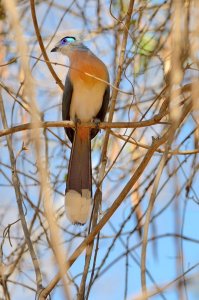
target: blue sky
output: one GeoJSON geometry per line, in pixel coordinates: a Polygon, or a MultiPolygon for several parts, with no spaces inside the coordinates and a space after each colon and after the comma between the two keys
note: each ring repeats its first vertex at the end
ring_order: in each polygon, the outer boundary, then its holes
{"type": "MultiPolygon", "coordinates": [[[[193,156],[179,156],[172,158],[162,174],[159,187],[163,185],[169,173],[181,163],[184,173],[180,170],[176,178],[172,177],[158,195],[152,213],[152,217],[156,215],[165,207],[160,216],[156,217],[150,226],[149,237],[167,235],[154,242],[149,242],[147,249],[147,269],[156,283],[160,286],[166,284],[176,278],[181,270],[182,266],[176,252],[177,246],[183,250],[184,266],[185,270],[198,263],[198,243],[179,239],[171,236],[175,232],[199,241],[198,220],[198,175],[196,175],[189,195],[187,197],[185,187],[192,174],[192,168],[193,156]],[[179,195],[166,207],[171,200],[176,189],[179,189],[179,195]]],[[[137,232],[130,234],[136,224],[134,213],[123,228],[121,237],[117,239],[107,259],[100,270],[105,273],[97,279],[91,290],[89,300],[113,299],[117,300],[124,299],[125,273],[127,262],[128,264],[128,287],[127,300],[131,299],[141,291],[140,266],[141,246],[135,247],[141,242],[137,232]],[[105,272],[106,268],[118,257],[124,253],[123,257],[114,264],[105,272]],[[127,243],[129,248],[135,249],[128,255],[128,262],[125,254],[127,243]]],[[[89,39],[89,34],[96,29],[94,2],[88,1],[84,11],[91,21],[86,24],[79,18],[67,12],[50,47],[48,52],[50,60],[66,63],[66,59],[57,54],[49,53],[57,38],[70,33],[86,36],[86,45],[107,64],[111,77],[112,83],[115,72],[113,68],[114,47],[114,30],[89,39]]],[[[45,111],[44,120],[61,120],[60,106],[61,100],[61,92],[52,78],[47,68],[43,62],[39,62],[33,72],[33,76],[36,81],[36,99],[41,110],[45,111]]],[[[132,175],[130,171],[136,164],[133,159],[132,146],[128,144],[105,180],[103,184],[104,195],[102,210],[104,211],[109,208],[132,175]]],[[[56,174],[59,179],[55,186],[58,191],[53,194],[55,206],[64,212],[64,196],[65,184],[64,179],[67,172],[67,164],[66,160],[69,156],[69,151],[67,147],[61,147],[56,138],[48,134],[50,178],[53,185],[56,174]]],[[[121,225],[131,212],[132,206],[130,194],[101,231],[101,236],[105,237],[100,240],[96,266],[100,266],[121,225]]],[[[130,78],[134,86],[137,100],[141,102],[157,94],[162,88],[162,71],[155,58],[151,64],[157,67],[135,78],[130,78]],[[151,89],[143,92],[143,85],[151,89]]],[[[31,164],[34,160],[34,152],[31,144],[29,144],[29,150],[20,157],[17,162],[17,167],[33,178],[27,178],[23,174],[19,175],[23,187],[28,187],[26,191],[33,203],[37,204],[39,193],[37,182],[36,166],[31,164]],[[25,162],[22,157],[26,158],[25,162]]],[[[4,176],[0,173],[2,203],[1,216],[2,214],[1,232],[11,222],[17,220],[18,215],[15,195],[13,189],[4,185],[8,183],[4,176]]],[[[52,253],[48,251],[46,239],[42,237],[38,251],[42,268],[45,274],[44,281],[46,285],[57,271],[53,266],[52,253]]],[[[42,27],[42,35],[47,44],[63,14],[62,10],[52,8],[49,13],[42,27]]],[[[140,195],[144,195],[141,205],[142,212],[146,211],[150,199],[151,187],[145,192],[150,180],[157,175],[153,172],[140,189],[140,195]]],[[[23,22],[25,33],[30,49],[36,39],[32,23],[30,27],[30,12],[28,12],[23,22]]],[[[9,168],[9,159],[5,139],[1,143],[1,167],[9,178],[11,178],[11,172],[9,168]]],[[[81,255],[71,268],[69,274],[75,277],[76,284],[80,283],[84,260],[84,255],[81,255]]],[[[30,283],[34,278],[31,261],[27,254],[26,259],[27,265],[22,263],[20,269],[24,268],[28,265],[27,274],[16,275],[15,279],[30,283]]],[[[108,155],[108,166],[124,143],[112,137],[108,155]]],[[[195,126],[190,117],[183,126],[174,146],[179,144],[195,126]]],[[[197,280],[190,280],[187,285],[188,300],[198,299],[197,280]]],[[[150,144],[153,136],[157,137],[162,130],[162,126],[158,126],[154,129],[148,128],[144,135],[143,143],[150,144]]],[[[33,293],[18,287],[13,295],[13,300],[33,299],[33,293]]],[[[17,90],[20,83],[13,80],[19,71],[19,65],[9,66],[12,75],[5,82],[17,90]]],[[[114,119],[120,121],[126,121],[135,117],[137,112],[131,108],[129,114],[124,110],[115,114],[114,119]]],[[[141,183],[158,164],[161,154],[156,154],[149,164],[140,180],[141,183]]],[[[77,228],[69,224],[64,214],[59,220],[62,227],[72,232],[84,232],[85,228],[77,228]]],[[[8,120],[11,126],[12,107],[13,103],[7,93],[3,92],[8,120]]],[[[119,107],[135,102],[135,97],[118,94],[117,105],[119,107]]],[[[180,299],[175,285],[164,293],[164,299],[175,300],[180,299]]],[[[109,1],[103,1],[105,9],[102,18],[104,24],[111,24],[112,18],[108,15],[109,1]]],[[[16,154],[20,149],[23,135],[15,134],[12,138],[16,154]]],[[[37,7],[38,20],[40,24],[47,9],[46,2],[37,7]]],[[[83,239],[77,237],[73,242],[64,244],[70,254],[83,239]]],[[[100,153],[94,140],[93,147],[93,166],[97,165],[100,153]]],[[[56,288],[52,295],[52,299],[65,299],[62,288],[56,288]]],[[[120,88],[124,90],[132,90],[132,86],[127,79],[123,76],[120,88]]],[[[192,136],[180,149],[185,150],[195,148],[192,136]]],[[[62,80],[64,80],[67,69],[55,65],[56,71],[62,80]]],[[[12,227],[11,233],[21,238],[22,234],[18,223],[12,227]]],[[[25,201],[27,212],[26,217],[29,222],[34,212],[29,203],[25,201]]],[[[15,125],[20,119],[20,109],[16,106],[14,110],[13,119],[15,125]]],[[[15,55],[15,43],[10,37],[11,48],[6,58],[7,59],[15,55]]],[[[130,37],[127,46],[129,51],[128,55],[133,57],[135,49],[130,37]]],[[[65,134],[62,128],[52,130],[65,141],[65,134]]],[[[4,247],[5,256],[9,254],[13,249],[7,241],[4,247]]],[[[128,77],[133,75],[133,62],[127,69],[128,77]]],[[[71,235],[63,230],[62,232],[64,240],[70,239],[71,235]]],[[[165,14],[161,12],[153,22],[159,22],[165,14]]],[[[147,276],[147,285],[149,289],[155,285],[147,276]]],[[[197,275],[199,271],[197,266],[188,276],[197,275]]],[[[165,1],[153,0],[150,5],[158,5],[165,1]]],[[[40,51],[37,43],[33,55],[38,56],[40,51]]],[[[146,118],[147,119],[153,116],[155,110],[150,110],[146,118]]],[[[140,139],[141,133],[135,132],[134,139],[140,139]]],[[[33,226],[36,233],[39,226],[39,220],[33,226]]],[[[141,108],[145,112],[150,103],[146,103],[141,108]]],[[[160,295],[151,298],[156,300],[163,299],[160,295]]],[[[150,14],[142,20],[147,22],[150,14]]],[[[62,1],[56,1],[57,4],[64,5],[62,1]]],[[[117,6],[113,11],[117,13],[117,6]]],[[[81,7],[83,2],[78,1],[81,7]]],[[[36,60],[32,59],[31,65],[36,60]]],[[[99,137],[104,137],[102,132],[99,137]]],[[[71,288],[74,295],[75,289],[71,288]]]]}

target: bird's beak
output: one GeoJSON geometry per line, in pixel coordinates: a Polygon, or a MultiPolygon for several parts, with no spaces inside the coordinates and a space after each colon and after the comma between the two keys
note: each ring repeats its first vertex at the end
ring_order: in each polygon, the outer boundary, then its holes
{"type": "Polygon", "coordinates": [[[56,46],[50,51],[53,52],[57,52],[57,51],[59,48],[60,47],[56,46]]]}

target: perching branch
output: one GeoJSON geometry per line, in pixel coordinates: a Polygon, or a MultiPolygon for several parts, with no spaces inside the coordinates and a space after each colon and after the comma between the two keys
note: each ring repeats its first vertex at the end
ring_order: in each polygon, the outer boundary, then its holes
{"type": "MultiPolygon", "coordinates": [[[[140,122],[114,122],[110,123],[106,122],[103,122],[99,124],[91,123],[84,123],[78,124],[79,127],[83,127],[96,128],[96,126],[100,129],[115,128],[138,128],[150,126],[155,125],[169,125],[169,123],[167,122],[157,122],[153,117],[153,119],[140,122]]],[[[48,121],[44,122],[40,122],[38,128],[47,128],[58,127],[75,128],[76,124],[72,121],[48,121]]],[[[26,130],[30,130],[30,129],[34,128],[34,123],[25,123],[27,124],[18,125],[8,129],[0,130],[0,137],[19,132],[26,130]]]]}
{"type": "MultiPolygon", "coordinates": [[[[199,198],[197,176],[199,167],[198,76],[198,49],[199,23],[197,1],[192,0],[182,1],[174,0],[160,1],[154,5],[151,1],[105,1],[99,0],[90,2],[86,0],[61,1],[57,0],[43,1],[31,0],[27,6],[27,1],[1,0],[0,5],[0,86],[7,123],[5,127],[0,116],[0,188],[1,192],[0,223],[2,234],[0,245],[0,276],[2,280],[2,297],[9,300],[22,294],[35,298],[39,294],[57,299],[65,291],[65,298],[71,298],[88,300],[94,291],[103,299],[115,299],[115,293],[134,299],[145,300],[155,295],[164,300],[168,291],[172,295],[187,299],[198,274],[194,272],[189,276],[186,262],[199,246],[197,238],[197,218],[199,198]],[[112,92],[112,100],[109,107],[110,119],[96,126],[103,132],[92,140],[93,206],[90,222],[81,227],[72,225],[65,214],[64,198],[71,145],[64,132],[64,127],[75,128],[75,123],[61,120],[61,97],[64,74],[73,67],[57,54],[51,60],[48,48],[53,39],[59,39],[65,36],[73,36],[88,46],[107,66],[110,76],[110,88],[112,92]],[[44,290],[38,288],[39,276],[32,262],[34,255],[30,250],[21,224],[15,189],[19,188],[21,194],[24,217],[27,224],[29,238],[36,255],[40,274],[45,280],[44,290]],[[16,187],[13,178],[8,139],[11,143],[15,164],[15,174],[19,180],[16,187]],[[100,289],[100,285],[106,277],[108,286],[120,281],[117,290],[100,289]],[[161,279],[154,275],[154,268],[160,273],[162,264],[169,265],[161,279]],[[177,122],[187,108],[187,116],[182,122],[177,122]],[[188,226],[192,228],[191,235],[183,236],[188,226]],[[130,284],[135,276],[140,282],[130,284]],[[134,293],[141,286],[141,272],[143,289],[134,293]],[[103,141],[104,131],[107,131],[104,146],[103,141]],[[161,141],[167,131],[169,137],[161,141]],[[164,226],[168,217],[170,226],[164,226]],[[11,9],[5,9],[4,1],[11,9]],[[165,156],[165,164],[159,165],[165,156]],[[139,257],[134,255],[136,250],[140,253],[139,257]],[[160,251],[165,244],[170,246],[160,251]],[[158,233],[163,228],[164,234],[158,233]],[[168,276],[174,280],[168,281],[168,276]],[[160,264],[156,264],[157,257],[160,264]]],[[[76,124],[96,128],[95,123],[76,124]]],[[[84,75],[101,80],[85,70],[84,75]]]]}

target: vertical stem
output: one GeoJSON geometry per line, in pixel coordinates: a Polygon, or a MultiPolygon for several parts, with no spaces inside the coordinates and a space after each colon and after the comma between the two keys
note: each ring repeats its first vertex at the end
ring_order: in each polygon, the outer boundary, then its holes
{"type": "MultiPolygon", "coordinates": [[[[12,145],[11,136],[7,134],[6,138],[9,152],[10,160],[12,171],[12,182],[14,187],[20,218],[26,242],[27,243],[30,254],[35,271],[37,284],[37,289],[38,293],[39,291],[42,287],[42,277],[40,269],[38,260],[31,241],[30,236],[23,209],[23,198],[20,189],[20,183],[16,169],[16,162],[12,145]]],[[[2,121],[4,129],[7,129],[8,127],[2,96],[0,94],[0,111],[2,119],[2,121]]]]}

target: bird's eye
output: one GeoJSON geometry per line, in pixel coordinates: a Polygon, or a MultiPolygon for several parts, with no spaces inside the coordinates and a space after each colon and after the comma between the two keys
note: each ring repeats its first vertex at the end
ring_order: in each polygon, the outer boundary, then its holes
{"type": "Polygon", "coordinates": [[[62,39],[61,42],[63,45],[65,44],[74,42],[76,39],[73,37],[66,37],[62,39]]]}
{"type": "Polygon", "coordinates": [[[67,41],[67,39],[65,38],[63,39],[62,40],[62,44],[65,44],[67,41]]]}

